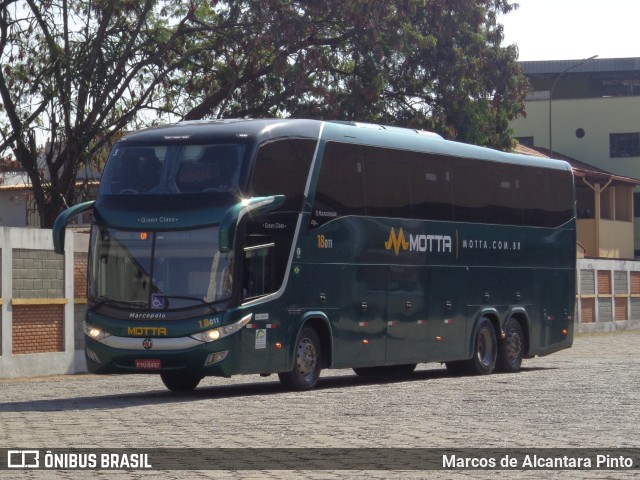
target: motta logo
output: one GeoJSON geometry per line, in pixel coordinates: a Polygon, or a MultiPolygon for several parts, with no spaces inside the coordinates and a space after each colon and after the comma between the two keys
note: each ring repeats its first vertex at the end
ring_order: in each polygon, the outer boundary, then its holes
{"type": "Polygon", "coordinates": [[[385,250],[394,250],[395,254],[398,255],[400,250],[401,249],[405,251],[409,249],[409,243],[405,239],[404,233],[402,228],[399,229],[397,236],[395,231],[392,226],[390,233],[389,238],[385,243],[385,250]]]}
{"type": "Polygon", "coordinates": [[[407,238],[403,229],[399,228],[398,233],[392,226],[388,239],[384,244],[386,250],[390,251],[394,251],[396,255],[399,255],[400,251],[446,253],[452,253],[453,244],[451,236],[446,235],[424,234],[414,235],[409,233],[407,238]]]}

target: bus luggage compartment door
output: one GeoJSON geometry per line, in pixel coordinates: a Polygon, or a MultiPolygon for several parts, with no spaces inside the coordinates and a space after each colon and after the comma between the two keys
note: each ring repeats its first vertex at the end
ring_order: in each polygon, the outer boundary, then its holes
{"type": "Polygon", "coordinates": [[[390,266],[389,270],[387,322],[386,364],[415,363],[424,362],[428,357],[427,343],[428,339],[428,320],[427,303],[428,267],[390,266]]]}
{"type": "Polygon", "coordinates": [[[340,364],[351,367],[381,365],[385,363],[388,267],[381,265],[347,265],[342,267],[341,284],[341,296],[339,326],[339,340],[340,364]]]}

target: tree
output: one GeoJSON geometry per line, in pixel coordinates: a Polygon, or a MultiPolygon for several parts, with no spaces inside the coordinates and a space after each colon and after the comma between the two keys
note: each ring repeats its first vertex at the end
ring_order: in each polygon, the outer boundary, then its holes
{"type": "Polygon", "coordinates": [[[50,1],[28,0],[0,0],[0,113],[6,120],[0,124],[0,154],[8,149],[29,176],[42,227],[50,227],[62,209],[77,202],[76,180],[78,169],[88,165],[96,154],[126,127],[132,125],[141,111],[152,108],[164,94],[159,88],[173,69],[181,63],[172,54],[187,28],[192,11],[181,6],[169,12],[167,4],[161,10],[153,0],[66,0],[50,1]]]}
{"type": "Polygon", "coordinates": [[[9,149],[29,175],[43,226],[48,228],[62,209],[77,202],[76,173],[126,128],[156,122],[158,118],[295,117],[368,121],[435,131],[453,139],[503,148],[511,146],[506,122],[522,111],[526,82],[516,63],[517,48],[500,46],[504,35],[496,17],[514,7],[506,0],[188,0],[0,0],[0,157],[9,149]]]}
{"type": "Polygon", "coordinates": [[[202,29],[188,41],[192,54],[173,84],[180,101],[173,105],[174,111],[187,119],[238,116],[281,116],[368,121],[427,129],[438,132],[449,138],[507,149],[511,147],[507,121],[523,111],[527,82],[516,63],[517,51],[515,46],[502,47],[503,33],[496,16],[515,8],[506,0],[330,0],[318,1],[270,0],[236,0],[218,3],[218,8],[199,12],[198,23],[202,29]]]}

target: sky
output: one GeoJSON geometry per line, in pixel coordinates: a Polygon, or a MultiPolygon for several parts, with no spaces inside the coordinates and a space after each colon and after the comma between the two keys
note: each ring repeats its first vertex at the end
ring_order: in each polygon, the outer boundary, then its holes
{"type": "Polygon", "coordinates": [[[499,17],[499,22],[503,24],[505,36],[504,45],[518,44],[519,61],[584,59],[596,55],[600,58],[640,57],[640,0],[511,0],[521,6],[517,10],[499,17]]]}

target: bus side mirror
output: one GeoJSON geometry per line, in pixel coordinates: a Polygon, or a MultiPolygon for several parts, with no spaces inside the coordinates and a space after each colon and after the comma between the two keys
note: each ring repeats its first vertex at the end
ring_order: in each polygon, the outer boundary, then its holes
{"type": "Polygon", "coordinates": [[[254,215],[258,215],[270,212],[278,208],[284,203],[285,198],[284,194],[266,197],[255,197],[246,199],[230,208],[223,217],[220,224],[219,235],[219,249],[221,253],[228,253],[232,249],[236,231],[239,224],[243,217],[247,214],[254,215]]]}
{"type": "Polygon", "coordinates": [[[56,219],[52,230],[53,236],[54,251],[59,254],[64,254],[64,247],[66,228],[67,224],[76,216],[89,210],[93,209],[95,201],[88,201],[69,208],[62,212],[56,219]]]}

